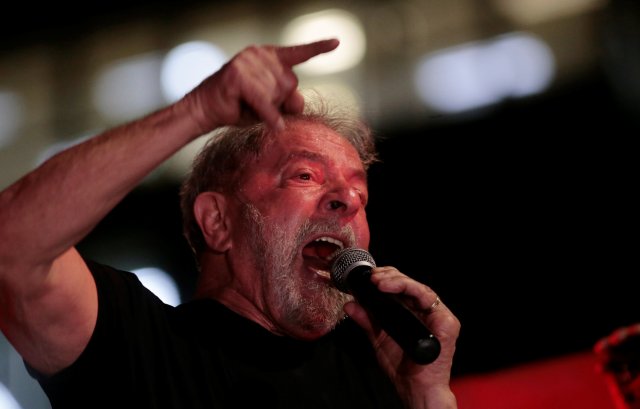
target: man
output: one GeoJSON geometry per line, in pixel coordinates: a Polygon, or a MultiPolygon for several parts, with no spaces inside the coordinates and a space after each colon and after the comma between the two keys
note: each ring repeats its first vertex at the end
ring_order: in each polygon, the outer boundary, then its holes
{"type": "Polygon", "coordinates": [[[390,267],[375,268],[371,280],[383,292],[399,294],[441,342],[441,355],[431,365],[414,364],[359,305],[333,287],[327,274],[333,253],[341,247],[368,248],[369,234],[365,211],[367,201],[366,166],[375,159],[370,135],[357,127],[350,132],[317,114],[303,115],[304,104],[292,67],[338,46],[337,40],[326,40],[293,47],[249,46],[177,103],[139,120],[108,131],[55,156],[0,194],[0,323],[4,334],[24,359],[30,372],[38,379],[55,407],[195,408],[260,406],[279,408],[399,407],[440,409],[457,407],[448,383],[460,323],[429,288],[390,267]],[[214,139],[199,157],[182,191],[186,234],[197,256],[200,272],[196,298],[176,308],[161,304],[134,276],[84,259],[73,247],[148,173],[183,146],[204,133],[231,125],[228,135],[214,139]],[[345,312],[351,318],[342,323],[345,312]]]}

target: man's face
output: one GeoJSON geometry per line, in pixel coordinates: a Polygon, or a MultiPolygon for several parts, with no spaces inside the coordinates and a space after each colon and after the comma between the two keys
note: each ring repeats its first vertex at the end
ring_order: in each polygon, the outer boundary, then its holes
{"type": "Polygon", "coordinates": [[[283,332],[301,338],[314,338],[327,332],[343,317],[342,306],[350,298],[333,287],[329,275],[331,256],[342,247],[369,248],[369,231],[365,211],[368,196],[365,172],[356,150],[341,136],[321,125],[297,122],[268,142],[263,154],[256,161],[247,164],[249,170],[243,179],[238,197],[242,203],[238,219],[243,228],[238,229],[233,242],[239,245],[234,248],[247,264],[236,274],[246,274],[243,281],[250,286],[255,301],[283,332]]]}

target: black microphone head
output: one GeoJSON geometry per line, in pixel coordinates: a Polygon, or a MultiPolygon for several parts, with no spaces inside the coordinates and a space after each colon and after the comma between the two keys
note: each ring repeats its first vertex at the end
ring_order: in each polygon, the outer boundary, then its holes
{"type": "Polygon", "coordinates": [[[334,284],[339,290],[346,293],[350,292],[347,278],[350,272],[355,268],[361,266],[365,266],[369,268],[375,268],[376,266],[374,259],[366,250],[351,247],[343,249],[336,253],[333,260],[330,274],[334,284]]]}

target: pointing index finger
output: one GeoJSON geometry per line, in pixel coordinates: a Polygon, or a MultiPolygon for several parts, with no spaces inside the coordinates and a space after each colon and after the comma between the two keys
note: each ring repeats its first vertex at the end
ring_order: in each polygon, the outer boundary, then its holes
{"type": "Polygon", "coordinates": [[[282,63],[291,67],[306,61],[313,57],[323,53],[326,53],[335,49],[339,44],[339,40],[335,39],[327,39],[305,44],[285,47],[278,47],[276,50],[278,57],[282,63]]]}

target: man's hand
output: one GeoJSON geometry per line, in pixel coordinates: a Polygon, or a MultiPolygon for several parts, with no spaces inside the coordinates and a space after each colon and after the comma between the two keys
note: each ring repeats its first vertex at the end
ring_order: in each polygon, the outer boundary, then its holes
{"type": "Polygon", "coordinates": [[[217,72],[206,79],[186,96],[180,103],[197,124],[202,134],[221,126],[232,125],[244,125],[262,120],[272,129],[280,129],[284,126],[282,114],[294,114],[302,112],[304,105],[303,96],[297,91],[298,79],[293,71],[293,67],[323,53],[331,51],[339,45],[338,39],[329,39],[302,45],[284,47],[268,46],[251,46],[238,53],[217,72]]]}
{"type": "Polygon", "coordinates": [[[406,304],[425,324],[441,344],[441,352],[435,361],[426,365],[416,364],[410,357],[406,356],[401,348],[392,338],[376,325],[361,306],[354,302],[345,305],[345,312],[367,332],[376,352],[380,364],[394,383],[400,395],[405,401],[407,408],[456,409],[456,400],[449,386],[455,346],[460,330],[460,322],[439,298],[431,288],[403,274],[394,267],[377,267],[372,270],[371,280],[380,291],[399,295],[406,304]]]}

